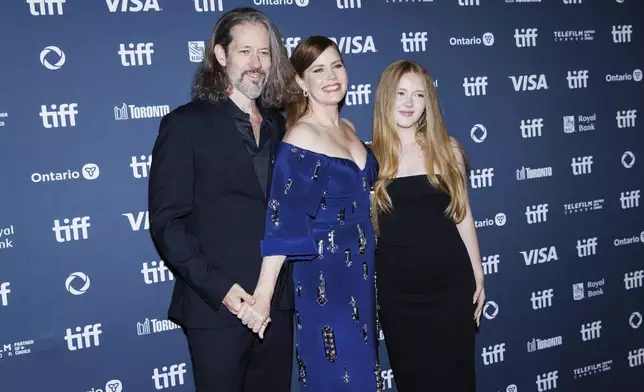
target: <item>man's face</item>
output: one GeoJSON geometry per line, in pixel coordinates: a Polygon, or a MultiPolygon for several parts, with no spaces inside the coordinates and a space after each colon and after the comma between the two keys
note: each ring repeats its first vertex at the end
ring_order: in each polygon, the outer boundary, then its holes
{"type": "Polygon", "coordinates": [[[246,96],[250,99],[255,99],[260,96],[270,71],[271,65],[269,33],[266,27],[262,24],[243,23],[233,27],[232,32],[233,39],[222,62],[218,55],[218,60],[225,66],[226,72],[234,88],[246,96]]]}

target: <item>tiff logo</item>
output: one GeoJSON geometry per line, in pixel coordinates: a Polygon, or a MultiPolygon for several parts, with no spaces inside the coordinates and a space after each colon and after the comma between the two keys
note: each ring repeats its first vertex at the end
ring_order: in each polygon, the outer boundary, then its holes
{"type": "Polygon", "coordinates": [[[85,326],[81,333],[81,327],[75,327],[76,334],[71,332],[73,331],[69,328],[66,329],[66,334],[64,338],[67,341],[68,351],[75,351],[100,345],[99,336],[102,332],[100,328],[103,326],[99,323],[97,324],[85,326]]]}
{"type": "Polygon", "coordinates": [[[542,204],[530,206],[526,206],[526,211],[525,213],[528,224],[532,224],[539,223],[547,221],[548,205],[546,202],[546,204],[542,204]]]}
{"type": "Polygon", "coordinates": [[[152,284],[160,282],[170,281],[174,280],[174,276],[172,272],[166,267],[165,263],[162,259],[158,264],[156,261],[150,261],[150,268],[147,262],[143,262],[143,268],[141,272],[143,276],[145,284],[152,284]]]}
{"type": "Polygon", "coordinates": [[[582,324],[580,332],[583,341],[587,341],[597,339],[601,337],[601,333],[602,323],[601,321],[595,321],[591,323],[582,324]]]}
{"type": "Polygon", "coordinates": [[[470,176],[471,184],[472,188],[491,187],[492,185],[492,179],[494,176],[494,168],[485,168],[481,169],[471,170],[470,176]]]}
{"type": "Polygon", "coordinates": [[[65,103],[58,106],[54,104],[50,105],[51,111],[48,110],[46,105],[41,105],[41,110],[39,114],[42,119],[43,127],[48,128],[68,127],[67,117],[69,119],[69,126],[72,127],[76,126],[76,115],[79,113],[77,109],[78,105],[74,103],[67,104],[65,103]]]}
{"type": "Polygon", "coordinates": [[[536,118],[538,119],[522,120],[521,122],[520,129],[522,138],[531,138],[538,137],[542,136],[543,118],[536,118]]]}
{"type": "Polygon", "coordinates": [[[149,211],[142,211],[137,213],[136,218],[133,213],[126,213],[122,215],[127,217],[133,231],[140,231],[142,226],[144,230],[149,230],[149,211]]]}
{"type": "Polygon", "coordinates": [[[642,287],[644,278],[644,270],[637,271],[631,272],[624,274],[625,290],[629,290],[642,287]]]}
{"type": "Polygon", "coordinates": [[[428,40],[427,36],[427,32],[419,32],[411,33],[413,32],[405,33],[403,31],[401,41],[403,45],[403,51],[407,53],[412,52],[426,52],[426,43],[428,40]]]}
{"type": "Polygon", "coordinates": [[[629,354],[627,358],[629,362],[629,367],[635,367],[644,365],[644,348],[640,348],[635,350],[629,351],[629,354]]]}
{"type": "Polygon", "coordinates": [[[617,128],[628,128],[635,127],[636,120],[637,116],[637,110],[633,109],[634,110],[627,110],[617,111],[616,114],[617,128]]]}
{"type": "Polygon", "coordinates": [[[554,260],[558,260],[558,257],[555,246],[551,246],[549,247],[543,247],[539,249],[534,249],[527,251],[522,251],[519,253],[523,255],[524,261],[527,266],[545,263],[554,260]]]}
{"type": "Polygon", "coordinates": [[[618,26],[613,25],[611,30],[612,38],[614,43],[631,43],[631,37],[633,30],[633,25],[616,25],[618,26]]]}
{"type": "Polygon", "coordinates": [[[63,5],[67,0],[25,0],[29,4],[30,10],[30,14],[34,16],[55,15],[63,15],[63,5]]]}
{"type": "Polygon", "coordinates": [[[346,94],[345,103],[349,106],[368,104],[370,103],[371,88],[371,84],[361,84],[357,85],[351,85],[350,89],[346,94]]]}
{"type": "Polygon", "coordinates": [[[392,369],[387,369],[389,370],[382,370],[381,373],[381,377],[383,380],[383,390],[393,389],[392,381],[394,377],[392,369]]]}
{"type": "Polygon", "coordinates": [[[524,29],[515,29],[515,35],[514,33],[515,42],[516,46],[520,48],[525,47],[532,47],[536,46],[536,40],[538,36],[538,28],[526,28],[528,29],[522,28],[524,29]]]}
{"type": "Polygon", "coordinates": [[[177,386],[178,385],[184,385],[184,374],[186,374],[186,366],[185,362],[180,364],[174,364],[169,367],[165,366],[161,367],[161,371],[156,367],[152,376],[155,385],[155,389],[159,390],[177,386]]]}
{"type": "Polygon", "coordinates": [[[9,288],[11,283],[7,282],[3,282],[1,283],[0,284],[0,304],[4,307],[8,306],[8,294],[12,292],[9,288]]]}
{"type": "Polygon", "coordinates": [[[486,275],[498,273],[498,267],[500,255],[496,254],[497,255],[486,256],[488,257],[483,257],[483,262],[482,262],[484,273],[484,275],[486,275]]]}
{"type": "Polygon", "coordinates": [[[288,38],[283,38],[283,41],[287,51],[289,58],[292,54],[292,52],[302,39],[299,37],[286,37],[288,38]]]}
{"type": "Polygon", "coordinates": [[[137,43],[135,49],[135,44],[131,43],[127,45],[129,49],[125,49],[125,44],[120,44],[118,53],[121,59],[122,66],[136,66],[151,65],[153,49],[154,43],[137,43]]]}
{"type": "Polygon", "coordinates": [[[621,208],[624,209],[634,208],[639,207],[640,190],[633,190],[629,191],[621,192],[620,196],[621,208]]]}
{"type": "Polygon", "coordinates": [[[541,290],[543,291],[532,292],[531,300],[533,310],[537,310],[552,306],[552,301],[554,294],[553,295],[554,289],[541,290]]]}
{"type": "Polygon", "coordinates": [[[478,6],[480,5],[480,1],[478,0],[458,0],[459,7],[460,6],[478,6]]]}
{"type": "Polygon", "coordinates": [[[575,176],[588,174],[592,173],[593,156],[585,156],[583,157],[573,158],[571,163],[572,171],[575,176]]]}
{"type": "Polygon", "coordinates": [[[577,253],[579,258],[594,255],[596,255],[596,251],[598,243],[598,237],[593,237],[591,238],[583,239],[577,241],[577,253]]]}
{"type": "Polygon", "coordinates": [[[505,343],[500,343],[502,344],[497,344],[493,346],[484,347],[481,355],[483,359],[483,362],[486,366],[504,361],[505,343]]]}
{"type": "Polygon", "coordinates": [[[62,226],[57,218],[54,222],[54,226],[51,230],[55,232],[56,241],[60,243],[65,242],[76,241],[81,239],[85,240],[88,239],[88,228],[91,227],[89,215],[82,217],[76,217],[71,219],[71,224],[69,218],[65,218],[62,226]]]}
{"type": "Polygon", "coordinates": [[[509,76],[513,84],[513,87],[516,92],[521,91],[534,91],[538,90],[543,89],[547,90],[549,88],[547,82],[546,77],[543,73],[539,75],[533,74],[530,75],[509,76]]]}
{"type": "Polygon", "coordinates": [[[465,95],[469,97],[470,96],[475,96],[486,95],[486,87],[488,84],[487,80],[487,76],[479,77],[470,77],[469,80],[465,76],[463,86],[465,91],[465,95]]]}
{"type": "Polygon", "coordinates": [[[223,11],[223,0],[194,0],[194,7],[197,12],[206,12],[223,11]]]}
{"type": "Polygon", "coordinates": [[[589,77],[588,70],[577,70],[573,71],[568,71],[567,73],[568,89],[574,89],[587,88],[587,82],[589,77]]]}
{"type": "Polygon", "coordinates": [[[152,161],[152,155],[147,156],[141,155],[140,157],[141,161],[137,161],[137,157],[133,156],[130,166],[132,169],[134,178],[138,179],[143,178],[147,178],[148,176],[152,161]]]}
{"type": "Polygon", "coordinates": [[[337,0],[337,7],[340,9],[357,8],[361,8],[361,0],[337,0]]]}
{"type": "Polygon", "coordinates": [[[583,2],[583,0],[563,0],[563,4],[582,4],[583,2]]]}
{"type": "Polygon", "coordinates": [[[558,371],[548,372],[546,375],[545,373],[537,376],[536,384],[539,392],[550,391],[548,390],[557,389],[558,371]]]}

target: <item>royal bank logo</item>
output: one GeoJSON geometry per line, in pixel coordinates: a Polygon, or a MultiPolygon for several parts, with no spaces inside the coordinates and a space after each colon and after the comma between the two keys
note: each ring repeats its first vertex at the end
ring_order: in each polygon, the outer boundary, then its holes
{"type": "Polygon", "coordinates": [[[336,2],[337,8],[342,9],[346,9],[361,8],[362,6],[362,1],[360,0],[336,0],[336,2]]]}
{"type": "Polygon", "coordinates": [[[571,115],[563,117],[563,123],[564,133],[586,132],[595,130],[596,114],[596,113],[590,115],[581,115],[577,116],[571,115]]]}
{"type": "Polygon", "coordinates": [[[527,352],[533,352],[543,350],[554,347],[561,346],[563,343],[562,336],[558,336],[545,339],[533,339],[527,343],[527,352]]]}
{"type": "Polygon", "coordinates": [[[482,263],[484,275],[489,275],[499,273],[498,266],[500,262],[500,256],[501,255],[497,254],[496,255],[484,256],[482,259],[482,263]]]}
{"type": "Polygon", "coordinates": [[[486,76],[477,76],[475,77],[465,77],[463,84],[465,96],[479,96],[488,94],[486,88],[488,84],[487,79],[489,78],[486,76]]]}
{"type": "Polygon", "coordinates": [[[155,52],[153,48],[154,44],[150,42],[145,43],[129,43],[126,50],[126,44],[119,44],[118,54],[121,60],[121,65],[125,67],[129,67],[148,66],[152,64],[152,54],[155,52]]]}
{"type": "Polygon", "coordinates": [[[605,284],[605,277],[600,280],[596,281],[589,281],[585,283],[581,282],[572,285],[573,299],[576,301],[582,300],[586,298],[591,298],[599,296],[604,294],[603,288],[605,284]]]}
{"type": "Polygon", "coordinates": [[[338,47],[339,51],[344,54],[360,54],[369,52],[373,53],[377,52],[374,41],[372,36],[353,36],[349,37],[342,37],[338,38],[334,37],[328,37],[335,42],[338,47]]]}
{"type": "Polygon", "coordinates": [[[176,330],[181,328],[180,326],[169,320],[150,319],[146,318],[143,322],[137,322],[137,335],[141,336],[176,330]]]}
{"type": "Polygon", "coordinates": [[[169,105],[140,106],[126,104],[126,102],[119,106],[114,106],[114,116],[115,120],[130,120],[137,119],[160,118],[169,113],[170,109],[169,105]]]}
{"type": "Polygon", "coordinates": [[[164,261],[160,260],[159,262],[155,261],[151,261],[148,266],[148,262],[143,262],[142,267],[141,273],[143,276],[144,283],[147,285],[154,284],[161,282],[172,281],[174,280],[174,276],[172,272],[167,268],[164,261]]]}
{"type": "Polygon", "coordinates": [[[346,105],[350,106],[370,104],[370,98],[372,93],[370,84],[360,84],[356,85],[351,85],[346,94],[345,101],[346,105]]]}
{"type": "Polygon", "coordinates": [[[493,46],[495,42],[494,34],[490,32],[487,32],[480,37],[475,36],[469,37],[449,37],[449,44],[452,46],[471,46],[476,45],[493,46]]]}
{"type": "Polygon", "coordinates": [[[577,379],[589,376],[600,373],[606,372],[611,370],[613,361],[609,360],[607,361],[599,362],[586,366],[579,368],[573,370],[573,378],[577,379]]]}
{"type": "Polygon", "coordinates": [[[497,213],[494,218],[495,219],[488,218],[484,220],[480,221],[475,221],[475,225],[477,228],[497,226],[503,226],[505,225],[507,221],[507,217],[505,213],[497,213]]]}
{"type": "Polygon", "coordinates": [[[512,82],[513,87],[515,92],[524,91],[529,91],[546,90],[549,88],[547,82],[546,76],[543,74],[532,74],[530,75],[509,76],[509,78],[512,82]]]}
{"type": "Polygon", "coordinates": [[[66,59],[65,54],[59,47],[55,46],[47,46],[41,51],[40,56],[40,61],[42,65],[46,68],[50,70],[57,70],[61,68],[65,63],[66,59]]]}
{"type": "Polygon", "coordinates": [[[113,13],[118,12],[137,12],[159,11],[163,10],[159,7],[158,0],[106,0],[109,12],[113,13]]]}
{"type": "Polygon", "coordinates": [[[481,355],[483,360],[483,364],[486,366],[502,362],[504,361],[504,354],[506,350],[505,347],[505,343],[500,343],[493,346],[484,347],[481,355]]]}
{"type": "Polygon", "coordinates": [[[29,10],[31,15],[36,16],[44,16],[63,15],[63,4],[66,3],[66,0],[26,0],[26,3],[29,4],[29,10]]]}
{"type": "Polygon", "coordinates": [[[205,41],[188,41],[188,48],[189,58],[191,62],[198,63],[202,62],[204,57],[205,49],[205,41]]]}
{"type": "Polygon", "coordinates": [[[618,44],[631,43],[631,36],[633,32],[633,25],[613,25],[611,32],[613,42],[618,44]]]}
{"type": "Polygon", "coordinates": [[[596,211],[603,209],[604,199],[597,199],[593,200],[583,201],[579,202],[566,204],[564,206],[564,214],[566,215],[575,213],[579,212],[596,211]]]}
{"type": "Polygon", "coordinates": [[[14,248],[13,240],[8,237],[10,237],[15,235],[15,230],[14,225],[11,225],[7,227],[0,227],[0,250],[4,250],[12,248],[14,248]]]}
{"type": "Polygon", "coordinates": [[[518,48],[533,47],[537,45],[538,32],[538,28],[523,28],[519,29],[515,29],[514,37],[515,39],[515,44],[518,48]]]}
{"type": "Polygon", "coordinates": [[[74,272],[66,279],[65,283],[65,287],[68,292],[73,295],[78,296],[84,294],[90,288],[91,282],[89,277],[85,273],[81,272],[74,272]]]}
{"type": "Polygon", "coordinates": [[[75,180],[82,178],[86,180],[96,180],[100,175],[100,170],[99,166],[93,163],[87,163],[79,170],[70,169],[62,172],[36,173],[32,173],[31,177],[31,181],[35,183],[54,182],[60,181],[75,180]]]}
{"type": "Polygon", "coordinates": [[[637,113],[637,109],[630,109],[628,110],[622,110],[616,112],[616,117],[617,127],[621,129],[626,128],[634,128],[636,125],[637,113]]]}
{"type": "MultiPolygon", "coordinates": [[[[194,0],[194,7],[196,12],[212,12],[219,11],[219,12],[223,11],[223,0],[194,0]]],[[[254,2],[257,3],[257,1],[254,2]]]]}
{"type": "Polygon", "coordinates": [[[594,30],[568,30],[564,31],[554,31],[553,36],[554,42],[568,42],[593,41],[596,31],[594,30]]]}
{"type": "Polygon", "coordinates": [[[0,127],[2,127],[6,126],[6,124],[5,119],[8,118],[8,113],[6,112],[0,112],[0,127]]]}
{"type": "Polygon", "coordinates": [[[642,81],[643,75],[641,69],[635,69],[632,73],[614,74],[607,74],[605,78],[606,82],[612,83],[613,82],[629,82],[633,81],[638,82],[642,81]]]}
{"type": "Polygon", "coordinates": [[[48,107],[52,110],[48,110],[47,105],[41,105],[41,110],[39,114],[42,120],[43,127],[49,129],[63,127],[76,127],[76,117],[79,113],[77,103],[64,103],[59,105],[53,104],[48,107]]]}

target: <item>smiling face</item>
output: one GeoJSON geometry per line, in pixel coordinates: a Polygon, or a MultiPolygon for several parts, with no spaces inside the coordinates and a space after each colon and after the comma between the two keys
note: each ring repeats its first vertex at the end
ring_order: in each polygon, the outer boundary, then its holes
{"type": "Polygon", "coordinates": [[[304,91],[308,92],[310,98],[321,104],[328,105],[337,105],[343,98],[347,90],[348,76],[340,55],[335,47],[330,46],[320,54],[317,58],[304,72],[302,77],[298,77],[298,82],[304,91]]]}
{"type": "Polygon", "coordinates": [[[409,72],[401,76],[396,93],[396,98],[394,106],[394,116],[398,129],[408,129],[416,126],[419,119],[426,109],[426,98],[427,94],[421,77],[414,73],[409,72]]]}
{"type": "Polygon", "coordinates": [[[260,96],[265,85],[271,68],[271,61],[268,30],[263,24],[243,23],[234,26],[232,30],[233,38],[226,53],[221,47],[217,48],[217,59],[225,68],[228,76],[234,88],[250,99],[255,99],[260,96]]]}

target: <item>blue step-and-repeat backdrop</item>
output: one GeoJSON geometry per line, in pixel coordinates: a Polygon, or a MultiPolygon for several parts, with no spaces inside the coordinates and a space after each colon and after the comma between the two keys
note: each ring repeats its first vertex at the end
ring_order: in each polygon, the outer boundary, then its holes
{"type": "MultiPolygon", "coordinates": [[[[644,392],[644,207],[640,192],[644,187],[644,3],[637,0],[8,0],[0,3],[0,259],[0,390],[4,392],[97,392],[194,391],[185,336],[165,316],[175,278],[156,253],[148,232],[147,183],[152,149],[161,116],[189,99],[190,84],[213,25],[223,12],[238,6],[253,6],[267,13],[278,25],[290,52],[302,37],[321,34],[335,38],[346,61],[351,82],[343,114],[355,123],[362,139],[371,140],[372,108],[377,79],[388,63],[401,58],[417,60],[427,66],[435,78],[449,131],[465,145],[471,164],[470,193],[480,241],[488,298],[475,352],[479,392],[567,391],[576,392],[644,392]]],[[[382,370],[386,390],[396,391],[395,379],[385,357],[382,370]]]]}

